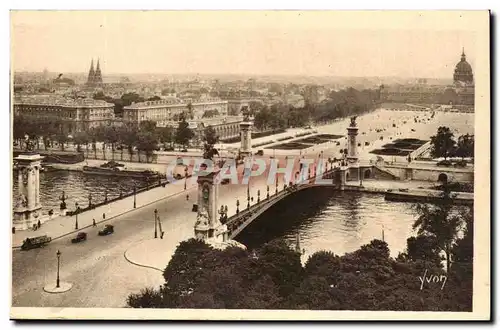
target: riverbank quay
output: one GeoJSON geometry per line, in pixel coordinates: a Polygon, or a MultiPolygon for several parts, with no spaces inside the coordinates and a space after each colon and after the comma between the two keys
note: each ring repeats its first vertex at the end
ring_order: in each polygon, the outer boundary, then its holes
{"type": "Polygon", "coordinates": [[[36,230],[32,230],[16,231],[12,236],[10,245],[14,248],[19,248],[26,238],[46,235],[50,237],[54,240],[74,234],[87,228],[92,227],[94,221],[98,225],[122,215],[151,204],[183,193],[187,191],[196,190],[197,184],[192,182],[192,180],[186,180],[186,189],[184,189],[184,181],[154,188],[124,198],[95,208],[88,211],[71,216],[58,216],[42,224],[40,228],[36,230]]]}
{"type": "MultiPolygon", "coordinates": [[[[368,180],[361,181],[352,181],[347,183],[342,190],[347,191],[357,191],[367,193],[373,193],[384,194],[387,201],[397,202],[432,203],[438,201],[441,197],[442,192],[440,190],[432,189],[435,185],[433,183],[426,181],[414,181],[368,180]]],[[[460,192],[450,192],[454,198],[454,203],[458,205],[473,205],[474,199],[474,193],[460,192]]]]}

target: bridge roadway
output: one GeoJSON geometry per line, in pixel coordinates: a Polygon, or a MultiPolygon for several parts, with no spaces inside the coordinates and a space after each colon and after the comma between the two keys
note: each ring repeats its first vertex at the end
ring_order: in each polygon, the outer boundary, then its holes
{"type": "MultiPolygon", "coordinates": [[[[12,250],[12,306],[18,307],[125,307],[127,294],[136,292],[147,286],[157,286],[163,283],[161,273],[156,270],[138,267],[128,262],[124,257],[124,252],[141,241],[153,238],[154,232],[154,223],[153,210],[157,209],[163,226],[165,249],[171,255],[180,241],[192,237],[196,214],[192,212],[192,205],[196,197],[196,191],[189,191],[130,212],[107,222],[115,226],[115,233],[105,237],[98,236],[97,232],[101,227],[85,230],[88,234],[88,241],[73,245],[68,237],[55,240],[43,248],[26,251],[12,250]],[[51,294],[43,292],[43,287],[48,283],[56,280],[57,261],[56,256],[57,249],[62,252],[60,275],[61,281],[73,283],[73,289],[62,294],[51,294]],[[190,196],[189,202],[185,199],[188,192],[190,196]]],[[[236,199],[240,200],[240,210],[247,206],[247,185],[239,184],[229,184],[220,186],[219,205],[227,204],[230,216],[236,212],[236,199]]],[[[268,168],[261,176],[250,178],[250,193],[253,198],[252,204],[257,203],[257,192],[259,188],[261,199],[265,199],[268,174],[268,168]]],[[[279,190],[283,190],[283,175],[278,175],[279,190]]],[[[239,166],[238,175],[240,184],[243,173],[243,167],[239,166]]],[[[275,186],[270,186],[270,194],[275,194],[275,186]]],[[[280,166],[284,167],[285,159],[280,159],[280,166]]],[[[168,262],[168,258],[165,258],[164,267],[168,262]]],[[[298,170],[298,162],[295,169],[298,170]]]]}

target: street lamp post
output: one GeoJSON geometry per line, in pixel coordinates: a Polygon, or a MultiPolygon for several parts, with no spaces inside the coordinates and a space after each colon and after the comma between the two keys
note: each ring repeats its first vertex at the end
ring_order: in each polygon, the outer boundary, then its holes
{"type": "Polygon", "coordinates": [[[77,202],[75,204],[75,230],[78,230],[78,220],[79,206],[77,202]]]}
{"type": "Polygon", "coordinates": [[[155,224],[154,238],[157,238],[157,215],[158,211],[156,208],[154,211],[154,226],[155,224]]]}
{"type": "Polygon", "coordinates": [[[250,194],[249,185],[247,185],[247,208],[251,207],[250,206],[250,194]]]}
{"type": "Polygon", "coordinates": [[[276,186],[275,193],[278,194],[278,176],[276,176],[276,186]]]}
{"type": "Polygon", "coordinates": [[[261,202],[260,201],[260,190],[258,190],[257,193],[257,203],[261,202]]]}
{"type": "Polygon", "coordinates": [[[238,199],[236,202],[236,208],[237,206],[236,213],[237,215],[239,212],[239,207],[240,203],[238,199]]]}
{"type": "Polygon", "coordinates": [[[267,199],[269,199],[269,185],[267,185],[267,199]]]}
{"type": "Polygon", "coordinates": [[[56,254],[57,258],[57,273],[56,284],[56,288],[59,288],[60,286],[60,275],[59,277],[60,269],[60,260],[61,252],[58,250],[56,254]]]}
{"type": "Polygon", "coordinates": [[[108,192],[106,188],[105,195],[104,203],[107,203],[108,201],[108,192]]]}
{"type": "Polygon", "coordinates": [[[188,189],[187,188],[187,183],[188,169],[186,165],[185,170],[185,177],[184,190],[188,189]]]}
{"type": "Polygon", "coordinates": [[[136,185],[134,182],[133,197],[133,207],[135,210],[136,206],[136,185]]]}

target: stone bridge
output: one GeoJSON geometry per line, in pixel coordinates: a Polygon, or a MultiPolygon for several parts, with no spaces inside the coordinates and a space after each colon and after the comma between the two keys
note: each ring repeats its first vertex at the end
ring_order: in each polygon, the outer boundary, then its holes
{"type": "Polygon", "coordinates": [[[259,200],[255,204],[240,211],[238,209],[236,214],[228,218],[225,224],[227,227],[229,239],[233,239],[253,221],[274,205],[289,196],[297,192],[317,186],[328,187],[334,187],[340,189],[340,183],[334,182],[333,173],[339,169],[332,169],[322,174],[322,179],[331,179],[331,183],[327,184],[323,183],[319,185],[315,182],[317,178],[313,177],[299,183],[283,187],[281,191],[278,191],[273,194],[266,195],[263,199],[259,200]]]}

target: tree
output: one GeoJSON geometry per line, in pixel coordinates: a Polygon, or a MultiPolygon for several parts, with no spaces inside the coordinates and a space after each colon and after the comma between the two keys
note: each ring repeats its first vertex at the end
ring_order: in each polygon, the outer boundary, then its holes
{"type": "Polygon", "coordinates": [[[194,118],[193,106],[191,102],[190,101],[187,105],[188,111],[188,115],[191,120],[195,119],[194,118]]]}
{"type": "Polygon", "coordinates": [[[205,128],[204,133],[204,159],[208,159],[212,160],[214,156],[214,155],[218,155],[218,150],[214,147],[215,145],[218,141],[218,137],[213,127],[209,126],[205,128]]]}
{"type": "Polygon", "coordinates": [[[80,131],[82,132],[77,132],[73,137],[73,143],[76,144],[78,153],[79,152],[81,152],[81,145],[83,144],[87,146],[88,146],[89,138],[88,134],[86,132],[80,131]]]}
{"type": "Polygon", "coordinates": [[[162,308],[163,302],[163,298],[161,292],[149,287],[144,289],[143,289],[137,294],[130,294],[127,298],[127,305],[134,308],[162,308]]]}
{"type": "Polygon", "coordinates": [[[437,158],[441,157],[448,158],[453,152],[455,146],[455,142],[453,138],[453,134],[448,127],[441,126],[439,127],[436,135],[431,137],[431,143],[432,147],[431,152],[432,157],[437,158]]]}
{"type": "Polygon", "coordinates": [[[177,132],[176,130],[175,142],[180,145],[184,148],[188,145],[190,140],[194,137],[194,133],[189,127],[189,125],[183,116],[180,120],[178,125],[177,132]]]}
{"type": "Polygon", "coordinates": [[[291,249],[284,240],[277,240],[264,244],[260,251],[259,251],[257,263],[261,274],[265,275],[269,275],[278,288],[281,296],[286,296],[292,293],[302,279],[303,271],[300,259],[300,254],[291,249]]]}
{"type": "Polygon", "coordinates": [[[455,155],[462,158],[463,159],[466,157],[474,157],[474,136],[472,135],[466,134],[464,135],[463,135],[458,138],[457,147],[455,155]]]}
{"type": "MultiPolygon", "coordinates": [[[[339,257],[328,251],[321,251],[311,256],[303,269],[296,252],[290,249],[284,241],[278,240],[265,244],[253,255],[243,249],[232,247],[222,250],[214,249],[202,240],[192,239],[180,243],[164,272],[165,283],[157,290],[148,288],[128,296],[127,305],[137,308],[201,308],[236,309],[373,310],[433,311],[470,311],[472,307],[472,276],[458,269],[458,262],[453,265],[451,272],[446,274],[449,282],[443,288],[442,283],[426,282],[424,286],[418,279],[424,275],[424,270],[438,277],[444,275],[443,270],[433,266],[429,266],[420,261],[391,259],[387,244],[379,240],[374,240],[351,253],[339,257]]],[[[472,269],[472,263],[465,259],[464,263],[472,269]]]]}
{"type": "Polygon", "coordinates": [[[136,125],[130,123],[125,125],[123,129],[123,133],[122,142],[127,146],[127,150],[129,154],[129,160],[132,160],[132,157],[134,152],[134,148],[136,145],[138,141],[138,133],[139,131],[136,125]]]}
{"type": "Polygon", "coordinates": [[[219,111],[215,109],[216,110],[208,110],[204,112],[202,118],[210,118],[214,117],[219,116],[219,111]]]}
{"type": "Polygon", "coordinates": [[[432,237],[441,251],[445,254],[446,262],[446,267],[447,273],[450,269],[452,258],[452,248],[458,237],[459,231],[463,228],[464,220],[461,215],[453,213],[453,197],[447,184],[443,184],[441,196],[439,202],[433,205],[427,204],[416,204],[414,207],[418,217],[413,226],[414,229],[418,229],[418,234],[432,237]]]}
{"type": "Polygon", "coordinates": [[[433,234],[432,236],[426,235],[418,235],[417,237],[413,236],[407,239],[407,246],[406,251],[398,256],[398,259],[406,261],[411,261],[413,262],[422,261],[431,263],[435,265],[439,268],[442,268],[441,264],[442,260],[439,254],[441,251],[436,238],[433,234]]]}
{"type": "Polygon", "coordinates": [[[111,146],[112,154],[112,158],[114,161],[114,153],[116,145],[119,141],[120,139],[119,132],[115,126],[103,126],[102,130],[103,132],[103,139],[107,144],[111,146]]]}
{"type": "Polygon", "coordinates": [[[149,131],[139,131],[138,135],[137,136],[137,149],[144,152],[146,156],[146,162],[149,162],[154,150],[156,150],[157,146],[157,141],[156,137],[154,133],[149,131]]]}
{"type": "Polygon", "coordinates": [[[173,127],[168,126],[166,127],[161,127],[157,128],[157,134],[160,142],[163,143],[165,149],[168,149],[167,144],[170,144],[169,148],[172,148],[172,145],[174,141],[174,137],[175,131],[173,127]]]}
{"type": "Polygon", "coordinates": [[[65,150],[65,144],[69,141],[67,127],[62,121],[58,120],[55,124],[55,138],[57,142],[58,142],[62,152],[63,151],[65,150]]]}
{"type": "Polygon", "coordinates": [[[326,277],[329,283],[337,283],[338,279],[338,272],[340,269],[340,257],[336,256],[332,252],[328,251],[318,251],[309,257],[306,263],[305,267],[305,271],[308,277],[313,275],[326,277]]]}

